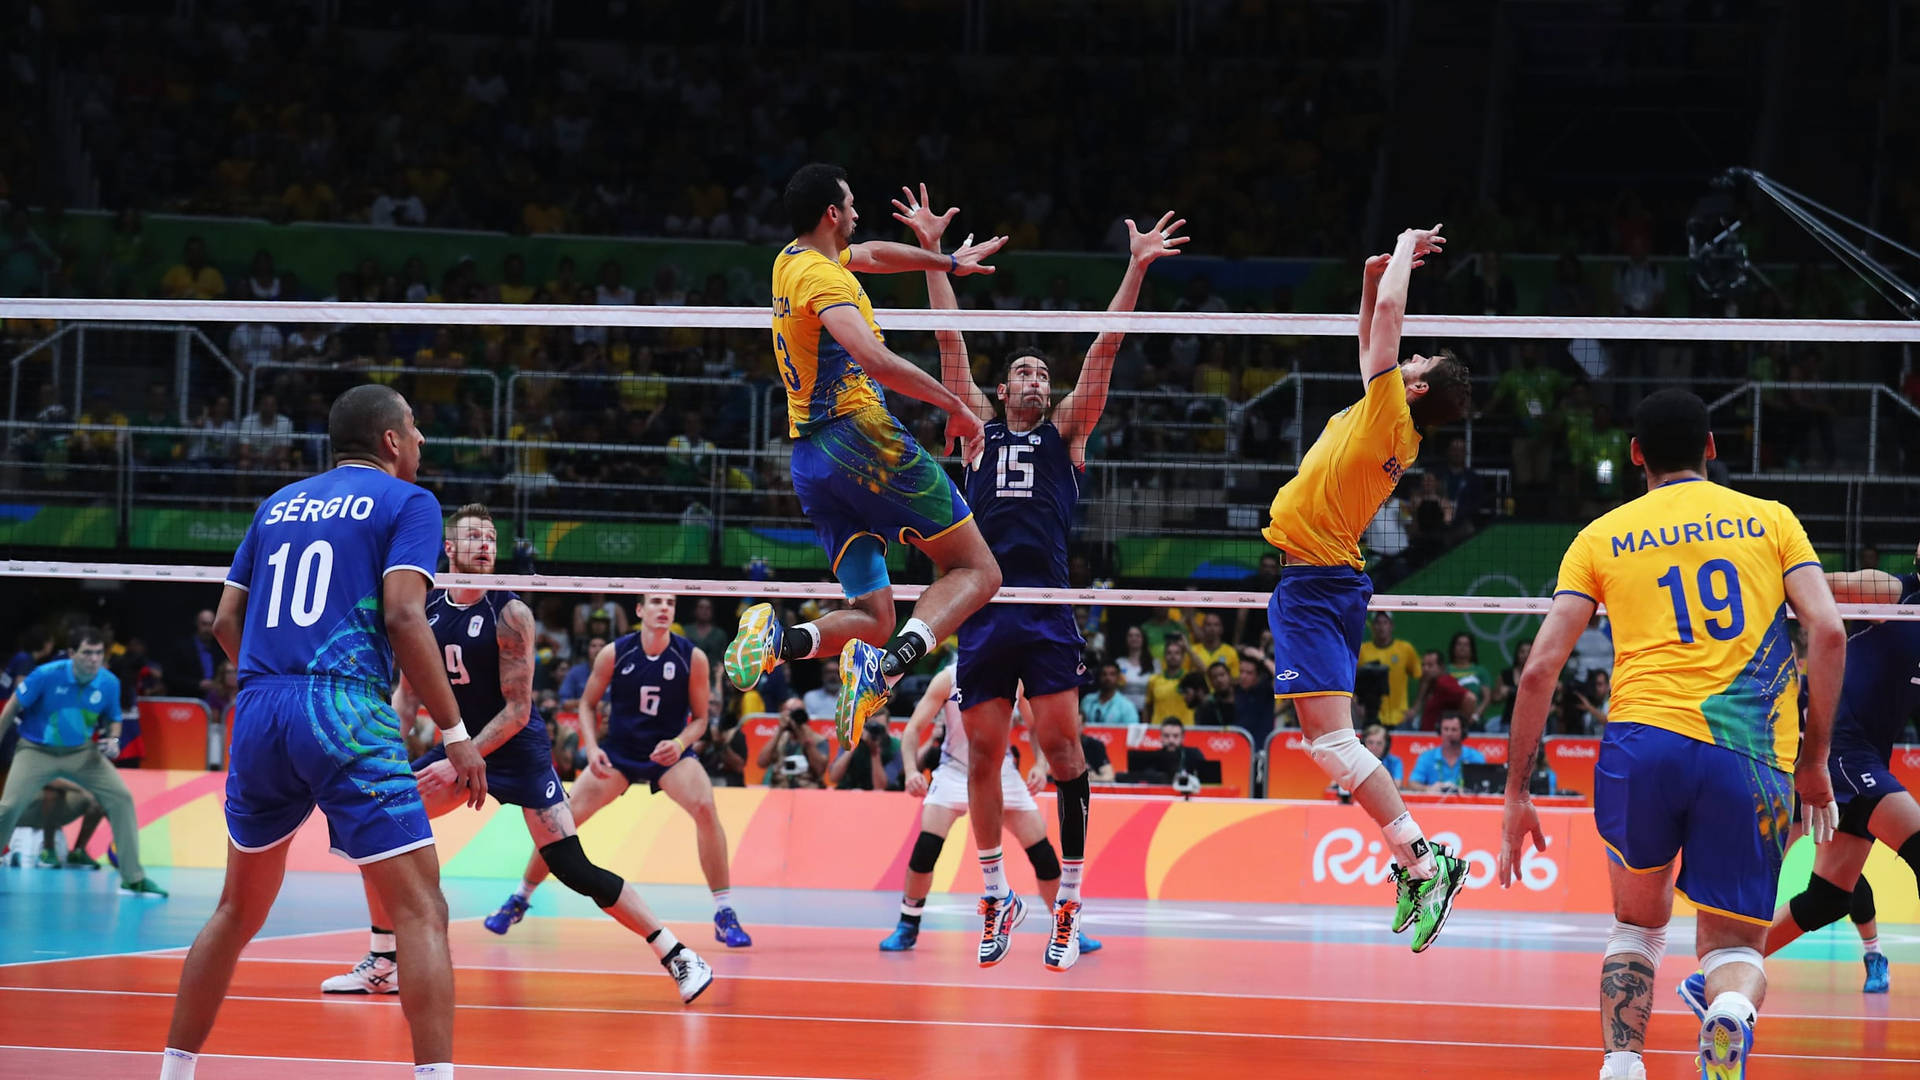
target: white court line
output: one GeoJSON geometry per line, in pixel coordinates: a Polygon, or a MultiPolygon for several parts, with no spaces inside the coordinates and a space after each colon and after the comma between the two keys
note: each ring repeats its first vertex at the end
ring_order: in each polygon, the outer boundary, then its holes
{"type": "MultiPolygon", "coordinates": [[[[603,1076],[681,1078],[702,1078],[706,1080],[854,1080],[846,1077],[825,1077],[766,1074],[714,1073],[677,1071],[672,1072],[529,1066],[458,1064],[460,1070],[494,1071],[518,1073],[569,1073],[603,1076]]],[[[197,1056],[204,1059],[315,1064],[339,1064],[395,1067],[409,1066],[414,1063],[394,1060],[348,1059],[203,1053],[197,1056]]],[[[160,1051],[138,1051],[76,1047],[0,1045],[0,1050],[117,1055],[158,1058],[160,1051]]]]}
{"type": "MultiPolygon", "coordinates": [[[[1546,1012],[1592,1012],[1594,1006],[1533,1003],[1503,1003],[1457,1000],[1417,1000],[1281,994],[1142,987],[1104,987],[1077,985],[1063,981],[1013,985],[989,983],[913,980],[886,978],[859,979],[740,973],[716,969],[717,980],[768,981],[772,982],[875,985],[943,989],[1008,990],[1123,995],[1142,995],[1368,1006],[1447,1007],[1546,1012]]],[[[473,965],[455,964],[454,970],[493,973],[630,976],[644,978],[665,977],[665,973],[638,969],[616,969],[473,965]]],[[[1766,1010],[1766,1017],[1787,1020],[1920,1023],[1920,1017],[1782,1013],[1766,1010]]],[[[312,964],[342,967],[346,960],[286,957],[244,956],[241,962],[312,964]]],[[[1655,1012],[1685,1013],[1685,1008],[1667,1008],[1663,1005],[1655,1012]]],[[[0,986],[0,990],[30,988],[0,986]]]]}
{"type": "MultiPolygon", "coordinates": [[[[615,1008],[456,1003],[455,1010],[593,1015],[674,1017],[713,1020],[771,1021],[917,1027],[922,1026],[998,1030],[1065,1031],[1093,1034],[1190,1037],[1220,1039],[1252,1039],[1295,1042],[1329,1042],[1370,1045],[1377,1044],[1504,1050],[1519,1049],[1592,1053],[1592,1047],[1551,1044],[1515,1044],[1406,1038],[1168,1028],[1147,1028],[1006,1021],[977,1021],[925,1018],[834,1016],[704,1011],[689,1008],[669,1009],[615,1008]]],[[[28,987],[0,987],[0,993],[15,992],[42,995],[49,993],[170,998],[176,995],[168,992],[28,987]]],[[[1752,1056],[1789,1056],[1793,1059],[1861,1063],[1907,1063],[1910,1059],[1805,1054],[1752,1056]]],[[[225,1000],[261,1003],[320,1004],[314,997],[278,997],[258,995],[229,995],[225,1000]]],[[[402,1008],[401,1003],[354,995],[341,995],[335,1003],[355,1007],[402,1008]]],[[[1695,1054],[1694,1050],[1650,1050],[1654,1053],[1695,1054]]]]}
{"type": "MultiPolygon", "coordinates": [[[[0,969],[95,960],[144,957],[184,956],[191,946],[182,945],[127,952],[104,952],[55,957],[47,959],[0,963],[0,969]]],[[[359,927],[350,926],[336,929],[258,936],[250,941],[248,947],[262,943],[306,939],[358,931],[359,927]]],[[[484,916],[449,919],[451,924],[480,921],[484,916]]]]}

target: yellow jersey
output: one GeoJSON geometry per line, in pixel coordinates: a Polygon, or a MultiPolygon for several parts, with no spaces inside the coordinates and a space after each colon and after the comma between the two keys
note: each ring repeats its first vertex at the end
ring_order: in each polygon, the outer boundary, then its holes
{"type": "Polygon", "coordinates": [[[1388,689],[1381,701],[1377,722],[1388,728],[1399,727],[1405,720],[1409,705],[1409,686],[1421,676],[1421,660],[1418,652],[1407,640],[1395,639],[1383,648],[1376,645],[1370,636],[1361,646],[1358,656],[1358,664],[1363,667],[1373,663],[1386,667],[1388,675],[1388,689]]]}
{"type": "Polygon", "coordinates": [[[1361,400],[1331,418],[1302,461],[1297,474],[1281,488],[1270,505],[1270,525],[1262,531],[1263,538],[1301,564],[1321,566],[1347,565],[1359,571],[1366,567],[1359,548],[1360,537],[1417,456],[1421,438],[1412,421],[1404,384],[1397,366],[1372,377],[1361,400]]]}
{"type": "Polygon", "coordinates": [[[1185,700],[1180,690],[1180,682],[1188,672],[1181,671],[1173,673],[1156,673],[1148,679],[1148,696],[1151,713],[1151,724],[1158,725],[1170,719],[1177,720],[1184,726],[1192,725],[1194,718],[1192,708],[1185,700]]]}
{"type": "Polygon", "coordinates": [[[1584,596],[1606,606],[1612,628],[1615,659],[1608,723],[1643,723],[1728,749],[1783,771],[1793,769],[1799,741],[1795,660],[1788,630],[1784,576],[1802,567],[1820,565],[1803,527],[1789,509],[1700,479],[1672,481],[1598,518],[1576,537],[1563,559],[1555,592],[1584,596]]]}
{"type": "Polygon", "coordinates": [[[874,319],[869,297],[850,270],[851,249],[841,251],[838,261],[796,242],[785,247],[775,261],[772,276],[773,315],[772,320],[773,344],[777,368],[787,394],[790,438],[802,438],[835,419],[884,404],[880,387],[824,328],[819,317],[827,309],[844,304],[856,307],[877,340],[885,340],[874,319]]]}
{"type": "Polygon", "coordinates": [[[1224,640],[1217,646],[1210,649],[1197,639],[1189,640],[1188,649],[1191,668],[1203,675],[1207,674],[1209,668],[1216,662],[1225,664],[1232,675],[1237,678],[1239,670],[1239,655],[1235,645],[1224,640]]]}

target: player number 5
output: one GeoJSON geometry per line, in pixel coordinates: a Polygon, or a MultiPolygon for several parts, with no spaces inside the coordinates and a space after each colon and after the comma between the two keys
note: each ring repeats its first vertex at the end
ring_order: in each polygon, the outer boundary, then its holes
{"type": "MultiPolygon", "coordinates": [[[[1709,615],[1722,614],[1725,620],[1710,617],[1705,620],[1704,626],[1709,636],[1720,641],[1736,640],[1745,630],[1745,619],[1742,593],[1736,568],[1727,559],[1713,559],[1698,568],[1696,583],[1699,604],[1709,615]]],[[[1682,570],[1676,564],[1657,579],[1657,583],[1669,591],[1679,643],[1694,644],[1695,636],[1682,570]]]]}

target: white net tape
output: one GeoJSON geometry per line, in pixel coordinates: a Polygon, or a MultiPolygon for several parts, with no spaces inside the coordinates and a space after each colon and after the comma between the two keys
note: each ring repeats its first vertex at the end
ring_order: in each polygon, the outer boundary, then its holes
{"type": "MultiPolygon", "coordinates": [[[[441,573],[435,578],[435,586],[557,593],[601,593],[630,596],[653,592],[695,596],[800,599],[839,599],[843,595],[835,583],[640,577],[555,575],[480,575],[441,573]]],[[[1004,587],[996,595],[995,602],[1116,607],[1267,608],[1269,594],[1243,591],[1132,589],[1063,589],[1004,587]]],[[[0,577],[219,584],[226,579],[227,567],[11,560],[0,562],[0,577]]],[[[1372,610],[1398,612],[1440,612],[1545,615],[1553,601],[1547,597],[1374,595],[1369,605],[1372,610]]],[[[1920,621],[1920,606],[1841,604],[1838,609],[1845,619],[1920,621]]],[[[896,600],[917,599],[925,586],[897,584],[892,587],[896,600]]]]}
{"type": "MultiPolygon", "coordinates": [[[[716,307],[130,300],[116,299],[0,299],[0,318],[180,322],[362,324],[737,328],[767,330],[770,316],[764,308],[716,307]]],[[[1406,336],[1535,339],[1857,342],[1920,342],[1920,321],[1646,318],[1596,318],[1408,315],[1403,326],[1406,336]]],[[[1354,314],[1185,313],[882,309],[874,313],[883,329],[1090,333],[1104,332],[1281,336],[1351,336],[1356,332],[1354,314]]]]}

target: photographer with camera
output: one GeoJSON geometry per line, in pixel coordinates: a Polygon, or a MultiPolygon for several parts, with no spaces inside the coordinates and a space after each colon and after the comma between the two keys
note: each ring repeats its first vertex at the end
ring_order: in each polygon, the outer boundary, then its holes
{"type": "Polygon", "coordinates": [[[902,790],[904,786],[904,773],[898,745],[889,734],[885,715],[867,719],[859,741],[854,747],[835,758],[828,770],[829,781],[837,790],[902,790]]]}
{"type": "Polygon", "coordinates": [[[826,739],[809,730],[805,705],[799,697],[788,697],[782,707],[782,721],[773,739],[764,745],[757,757],[757,764],[765,770],[768,786],[787,788],[816,788],[824,786],[828,770],[828,751],[826,739]]]}

